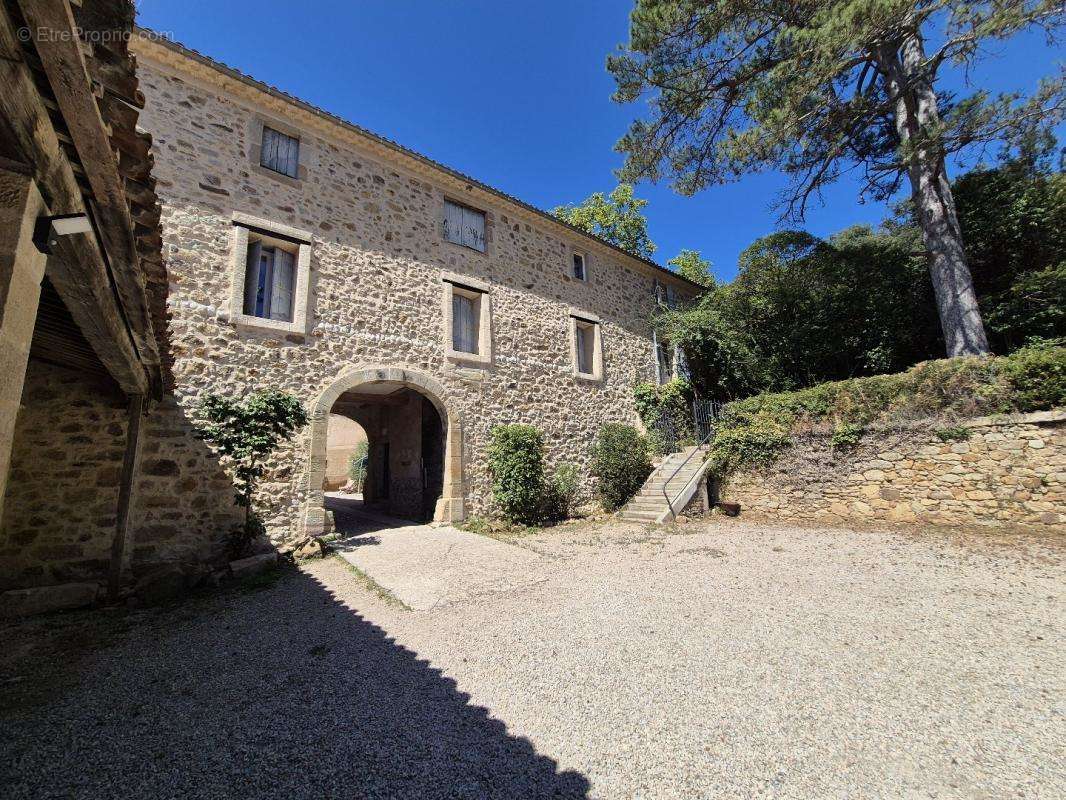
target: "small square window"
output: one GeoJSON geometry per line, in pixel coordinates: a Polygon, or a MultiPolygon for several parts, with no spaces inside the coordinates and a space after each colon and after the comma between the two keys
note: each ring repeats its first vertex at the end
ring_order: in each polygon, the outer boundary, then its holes
{"type": "Polygon", "coordinates": [[[230,267],[229,319],[238,327],[251,329],[304,335],[308,334],[311,251],[312,245],[310,233],[275,221],[259,218],[240,212],[232,212],[233,233],[230,267]]]}
{"type": "Polygon", "coordinates": [[[585,254],[575,251],[572,255],[572,269],[571,276],[575,279],[583,282],[587,280],[587,259],[585,254]]]}
{"type": "Polygon", "coordinates": [[[486,217],[484,212],[462,205],[446,199],[444,208],[443,233],[446,240],[484,253],[486,249],[485,227],[486,217]]]}
{"type": "Polygon", "coordinates": [[[299,160],[299,139],[282,133],[264,125],[260,159],[261,166],[284,175],[294,178],[298,178],[299,160]]]}

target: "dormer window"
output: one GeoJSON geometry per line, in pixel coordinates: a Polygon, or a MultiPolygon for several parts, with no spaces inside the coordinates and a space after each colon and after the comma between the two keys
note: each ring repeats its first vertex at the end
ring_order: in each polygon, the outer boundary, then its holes
{"type": "Polygon", "coordinates": [[[576,280],[584,282],[587,281],[587,267],[586,254],[575,251],[572,255],[572,269],[571,276],[576,280]]]}

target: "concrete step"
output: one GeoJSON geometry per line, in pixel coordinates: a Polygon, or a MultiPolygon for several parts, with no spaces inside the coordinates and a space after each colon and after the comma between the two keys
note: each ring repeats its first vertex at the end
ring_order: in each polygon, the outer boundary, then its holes
{"type": "Polygon", "coordinates": [[[653,512],[658,513],[667,509],[666,502],[660,503],[638,503],[632,501],[624,507],[624,512],[653,512]]]}
{"type": "Polygon", "coordinates": [[[642,522],[655,522],[659,519],[660,512],[634,512],[626,511],[621,514],[621,519],[629,521],[642,522]]]}

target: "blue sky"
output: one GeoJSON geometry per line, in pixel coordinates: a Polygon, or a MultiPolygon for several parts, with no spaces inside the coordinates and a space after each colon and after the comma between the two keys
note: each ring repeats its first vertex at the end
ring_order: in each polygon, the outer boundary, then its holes
{"type": "MultiPolygon", "coordinates": [[[[613,173],[622,160],[612,147],[643,106],[620,106],[609,100],[614,85],[604,66],[606,55],[627,38],[629,0],[542,0],[536,3],[503,3],[486,0],[319,0],[297,3],[268,0],[138,0],[139,24],[163,31],[184,44],[542,208],[579,201],[594,191],[609,191],[616,183],[613,173]]],[[[640,184],[637,195],[646,198],[651,239],[659,246],[654,258],[662,264],[683,248],[694,248],[713,261],[719,278],[733,278],[738,254],[754,240],[778,227],[773,201],[785,184],[783,176],[771,173],[746,177],[737,184],[711,188],[692,198],[679,197],[665,185],[640,184]]],[[[993,91],[1031,90],[1060,57],[1034,34],[997,45],[971,75],[972,83],[993,91]]],[[[846,178],[826,192],[824,205],[811,209],[804,228],[823,236],[855,223],[878,223],[886,214],[882,204],[859,204],[856,184],[846,178]]],[[[960,85],[961,75],[947,75],[952,87],[960,85]]]]}

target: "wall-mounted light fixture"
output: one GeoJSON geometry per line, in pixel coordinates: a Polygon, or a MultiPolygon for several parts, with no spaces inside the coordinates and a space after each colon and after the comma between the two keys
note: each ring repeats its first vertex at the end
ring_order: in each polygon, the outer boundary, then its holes
{"type": "Polygon", "coordinates": [[[33,243],[41,253],[51,254],[58,243],[59,237],[82,233],[92,233],[92,225],[88,216],[83,213],[39,217],[36,222],[33,238],[33,243]]]}

